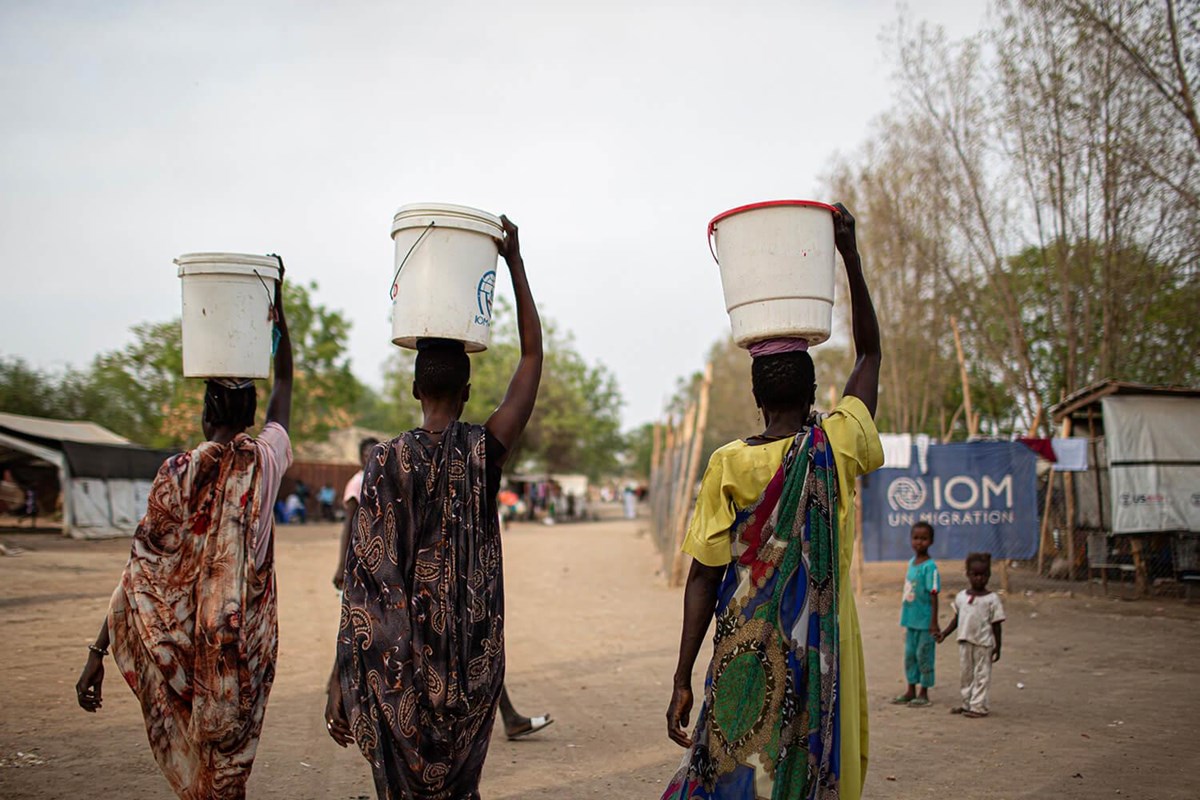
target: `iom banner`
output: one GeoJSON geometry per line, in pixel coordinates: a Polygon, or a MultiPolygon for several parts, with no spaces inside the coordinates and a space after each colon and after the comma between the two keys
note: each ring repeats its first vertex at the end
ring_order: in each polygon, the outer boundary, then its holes
{"type": "Polygon", "coordinates": [[[1025,559],[1035,557],[1039,530],[1035,465],[1037,456],[1026,446],[1013,442],[977,442],[929,446],[926,471],[921,473],[915,456],[909,469],[880,469],[862,478],[863,554],[868,561],[905,560],[911,557],[910,529],[918,521],[927,521],[935,527],[936,539],[930,551],[935,559],[955,561],[974,551],[990,551],[995,558],[1025,559]]]}

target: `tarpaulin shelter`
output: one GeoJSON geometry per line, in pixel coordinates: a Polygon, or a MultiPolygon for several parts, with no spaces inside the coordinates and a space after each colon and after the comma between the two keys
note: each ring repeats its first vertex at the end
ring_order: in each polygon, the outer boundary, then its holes
{"type": "Polygon", "coordinates": [[[142,447],[95,423],[84,421],[67,421],[0,413],[0,469],[23,471],[44,471],[55,475],[61,496],[63,532],[75,538],[96,538],[131,535],[145,511],[152,481],[162,463],[171,453],[142,447]]]}
{"type": "Polygon", "coordinates": [[[1200,388],[1160,386],[1105,380],[1077,391],[1050,409],[1055,423],[1062,425],[1062,436],[1086,438],[1089,443],[1092,467],[1087,474],[1063,474],[1066,499],[1067,550],[1073,566],[1083,557],[1076,543],[1086,540],[1087,567],[1104,575],[1121,553],[1128,552],[1140,593],[1146,591],[1151,570],[1160,577],[1190,578],[1200,573],[1200,388]],[[1160,569],[1153,562],[1158,561],[1167,565],[1160,569]]]}

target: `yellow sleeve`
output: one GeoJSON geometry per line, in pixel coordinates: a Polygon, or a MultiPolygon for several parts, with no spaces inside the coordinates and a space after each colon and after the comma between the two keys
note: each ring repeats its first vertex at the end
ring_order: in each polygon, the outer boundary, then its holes
{"type": "Polygon", "coordinates": [[[884,459],[880,438],[872,416],[859,398],[847,394],[824,420],[822,425],[832,446],[839,469],[850,472],[844,478],[851,480],[881,467],[884,459]]]}
{"type": "Polygon", "coordinates": [[[732,554],[730,529],[736,514],[732,498],[725,490],[723,453],[719,449],[711,458],[704,474],[696,503],[681,550],[707,566],[724,566],[732,560],[732,554]]]}

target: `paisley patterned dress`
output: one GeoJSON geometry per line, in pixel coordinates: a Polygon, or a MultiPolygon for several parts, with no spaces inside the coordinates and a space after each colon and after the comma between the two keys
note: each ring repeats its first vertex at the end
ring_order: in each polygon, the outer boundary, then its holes
{"type": "Polygon", "coordinates": [[[153,755],[175,793],[186,800],[234,800],[244,797],[274,676],[277,650],[277,614],[272,543],[267,541],[264,561],[254,558],[254,538],[260,526],[262,480],[258,450],[253,439],[243,433],[226,445],[208,442],[170,459],[161,467],[152,488],[147,512],[136,531],[125,572],[112,598],[108,620],[112,655],[124,678],[139,698],[153,755]]]}
{"type": "Polygon", "coordinates": [[[482,426],[454,422],[436,443],[418,430],[376,446],[366,466],[347,559],[336,661],[346,715],[358,746],[371,765],[378,798],[390,800],[464,800],[476,797],[504,676],[503,591],[499,526],[490,487],[498,473],[488,465],[489,435],[482,426]]]}

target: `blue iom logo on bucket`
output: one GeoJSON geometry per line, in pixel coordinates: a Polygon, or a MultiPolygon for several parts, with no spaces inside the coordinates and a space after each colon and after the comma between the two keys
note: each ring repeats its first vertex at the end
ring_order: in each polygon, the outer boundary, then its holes
{"type": "Polygon", "coordinates": [[[477,284],[477,301],[479,312],[475,319],[475,324],[490,326],[491,322],[496,273],[493,269],[484,273],[477,284]]]}

